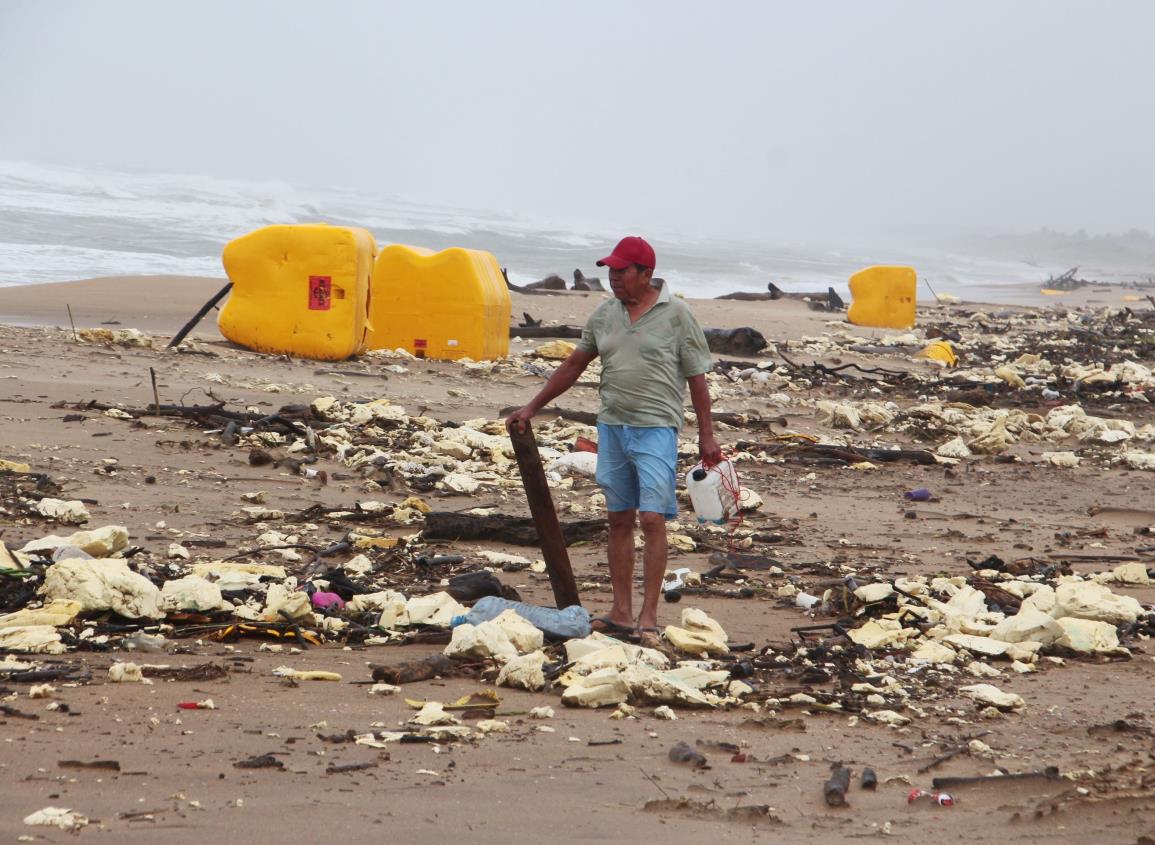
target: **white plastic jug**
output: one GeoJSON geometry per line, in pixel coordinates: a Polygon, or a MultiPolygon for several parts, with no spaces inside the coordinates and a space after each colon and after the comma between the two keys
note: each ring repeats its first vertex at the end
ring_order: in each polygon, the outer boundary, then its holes
{"type": "Polygon", "coordinates": [[[739,482],[733,466],[727,459],[709,468],[700,463],[686,473],[685,478],[688,493],[699,523],[725,524],[736,511],[739,492],[739,482]]]}

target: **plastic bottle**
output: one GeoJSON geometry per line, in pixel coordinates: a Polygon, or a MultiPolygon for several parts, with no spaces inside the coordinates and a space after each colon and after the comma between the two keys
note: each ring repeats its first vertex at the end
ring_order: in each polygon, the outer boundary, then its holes
{"type": "Polygon", "coordinates": [[[54,562],[71,559],[94,559],[92,555],[88,553],[84,550],[74,545],[61,546],[54,550],[52,557],[54,562]]]}
{"type": "Polygon", "coordinates": [[[685,477],[687,489],[699,523],[724,524],[737,510],[737,503],[740,489],[737,475],[732,465],[727,459],[708,468],[700,463],[690,470],[685,477]]]}
{"type": "Polygon", "coordinates": [[[807,610],[815,609],[823,600],[819,597],[803,592],[798,592],[795,597],[795,605],[800,608],[807,610]]]}
{"type": "Polygon", "coordinates": [[[455,617],[452,621],[453,626],[466,623],[475,625],[495,618],[507,610],[513,610],[520,616],[548,636],[561,639],[582,638],[589,635],[591,629],[589,613],[579,604],[560,609],[537,606],[493,596],[487,596],[478,600],[467,614],[455,617]]]}

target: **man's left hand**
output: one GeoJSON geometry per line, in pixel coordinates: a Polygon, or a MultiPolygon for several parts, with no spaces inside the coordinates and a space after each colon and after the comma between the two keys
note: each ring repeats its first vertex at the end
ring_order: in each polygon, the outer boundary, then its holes
{"type": "Polygon", "coordinates": [[[699,437],[699,447],[701,460],[704,466],[708,467],[713,466],[721,462],[723,458],[720,446],[712,434],[701,434],[699,437]]]}

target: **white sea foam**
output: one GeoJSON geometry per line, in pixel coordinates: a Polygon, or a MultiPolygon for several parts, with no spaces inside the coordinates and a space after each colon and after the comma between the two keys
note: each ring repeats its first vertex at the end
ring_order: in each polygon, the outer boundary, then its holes
{"type": "MultiPolygon", "coordinates": [[[[195,175],[134,173],[0,161],[0,285],[26,284],[107,275],[146,274],[222,275],[219,252],[229,240],[259,227],[279,223],[325,222],[366,227],[382,245],[397,242],[440,249],[456,245],[492,251],[518,284],[556,273],[568,279],[576,266],[588,275],[600,275],[594,264],[620,236],[611,221],[593,225],[564,225],[504,212],[431,205],[356,191],[305,188],[274,181],[242,181],[195,175]]],[[[1064,269],[922,249],[837,249],[680,237],[649,231],[659,257],[658,274],[684,295],[706,297],[737,291],[765,291],[769,280],[787,290],[825,290],[830,284],[845,293],[847,277],[857,269],[876,263],[911,263],[942,292],[965,294],[1042,280],[1047,272],[1064,269]]]]}
{"type": "Polygon", "coordinates": [[[114,251],[54,245],[37,245],[0,243],[0,286],[45,283],[74,279],[108,276],[135,275],[179,275],[213,277],[223,276],[220,259],[216,257],[179,257],[154,253],[114,251]]]}

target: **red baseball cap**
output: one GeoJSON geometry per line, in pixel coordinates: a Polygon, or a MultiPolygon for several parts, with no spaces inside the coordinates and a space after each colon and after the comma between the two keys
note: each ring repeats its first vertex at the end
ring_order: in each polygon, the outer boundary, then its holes
{"type": "Polygon", "coordinates": [[[637,264],[653,270],[656,266],[656,255],[651,245],[642,238],[637,236],[628,236],[619,241],[611,254],[597,262],[597,266],[607,266],[613,269],[623,269],[633,264],[637,264]]]}

